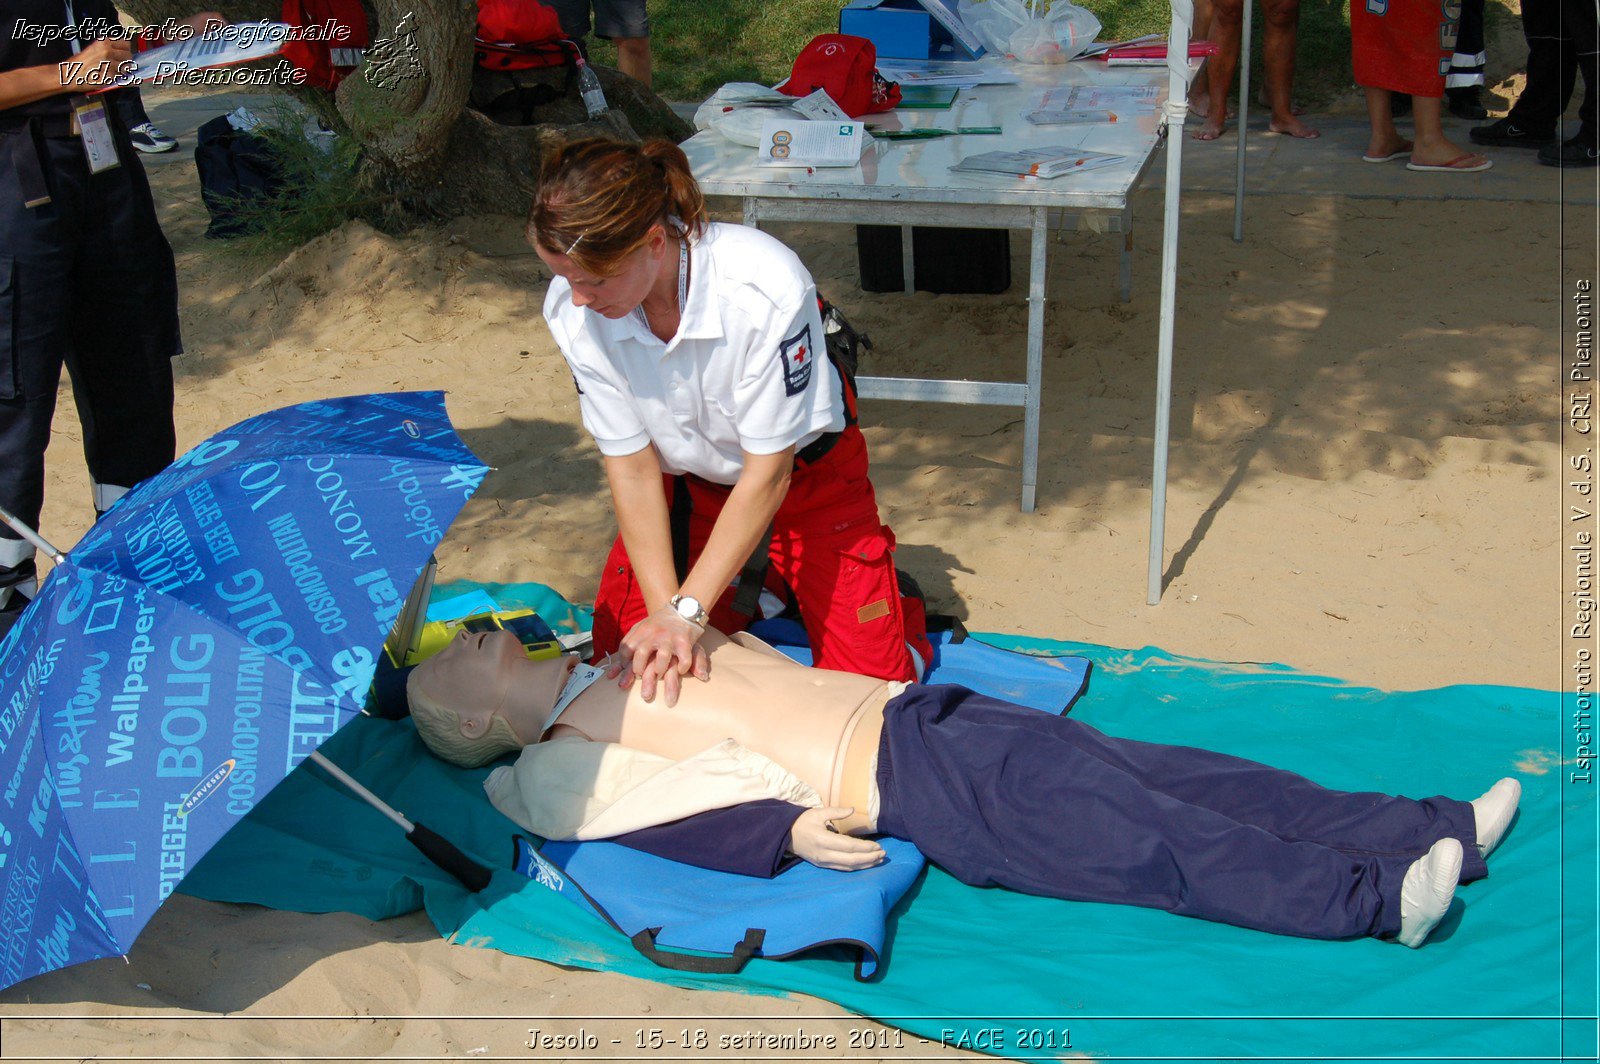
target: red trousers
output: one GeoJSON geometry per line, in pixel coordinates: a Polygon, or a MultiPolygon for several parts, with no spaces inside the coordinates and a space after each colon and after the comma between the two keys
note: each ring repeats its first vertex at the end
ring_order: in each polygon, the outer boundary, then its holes
{"type": "MultiPolygon", "coordinates": [[[[806,628],[816,666],[894,680],[917,680],[908,641],[928,663],[932,656],[921,602],[900,597],[893,561],[894,535],[880,520],[869,475],[865,442],[857,426],[847,427],[834,447],[813,465],[797,463],[786,498],[775,515],[769,551],[769,580],[776,575],[794,594],[806,628]]],[[[593,632],[596,661],[614,651],[627,631],[647,614],[641,592],[619,534],[606,561],[597,594],[593,632]]],[[[689,558],[691,567],[705,545],[731,489],[690,476],[689,558]]],[[[726,632],[740,631],[752,620],[732,610],[733,587],[729,588],[709,610],[712,625],[726,632]]]]}
{"type": "Polygon", "coordinates": [[[1442,97],[1456,41],[1461,9],[1460,0],[1351,0],[1352,60],[1354,79],[1358,85],[1426,97],[1442,97]]]}

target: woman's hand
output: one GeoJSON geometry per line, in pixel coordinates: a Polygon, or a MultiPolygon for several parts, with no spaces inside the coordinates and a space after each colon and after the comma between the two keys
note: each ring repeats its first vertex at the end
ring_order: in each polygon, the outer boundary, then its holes
{"type": "Polygon", "coordinates": [[[636,624],[621,641],[618,651],[608,660],[606,678],[616,678],[620,687],[627,688],[636,677],[640,681],[640,696],[647,702],[653,702],[659,681],[669,709],[675,705],[681,690],[682,678],[691,674],[701,681],[708,680],[710,671],[709,656],[697,642],[705,630],[681,616],[669,606],[663,606],[636,624]]]}

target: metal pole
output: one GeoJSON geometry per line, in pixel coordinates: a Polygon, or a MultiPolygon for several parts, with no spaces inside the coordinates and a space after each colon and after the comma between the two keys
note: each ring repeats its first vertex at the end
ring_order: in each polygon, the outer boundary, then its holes
{"type": "Polygon", "coordinates": [[[1250,99],[1250,81],[1252,38],[1252,0],[1244,0],[1240,52],[1240,99],[1238,119],[1238,143],[1237,148],[1235,210],[1233,240],[1242,244],[1243,236],[1247,127],[1248,110],[1250,99]]]}
{"type": "Polygon", "coordinates": [[[1048,208],[1038,207],[1033,210],[1030,252],[1030,284],[1026,371],[1027,389],[1024,405],[1023,478],[1021,508],[1024,513],[1035,511],[1042,395],[1042,352],[1046,290],[1048,208]]]}
{"type": "Polygon", "coordinates": [[[1168,50],[1169,93],[1166,105],[1167,148],[1158,355],[1147,598],[1148,605],[1158,604],[1161,596],[1168,459],[1179,220],[1181,193],[1181,159],[1191,69],[1188,50],[1193,14],[1191,0],[1172,0],[1172,23],[1168,50]]]}
{"type": "Polygon", "coordinates": [[[318,751],[311,751],[309,758],[370,805],[399,826],[408,834],[414,829],[413,823],[379,798],[363,785],[318,751]]]}
{"type": "Polygon", "coordinates": [[[0,507],[0,518],[23,538],[36,548],[46,553],[57,566],[64,563],[66,559],[64,555],[35,531],[2,507],[0,507]]]}

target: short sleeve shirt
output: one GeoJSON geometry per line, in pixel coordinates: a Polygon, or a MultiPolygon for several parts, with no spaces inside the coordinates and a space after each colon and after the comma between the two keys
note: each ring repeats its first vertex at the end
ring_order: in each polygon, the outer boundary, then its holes
{"type": "Polygon", "coordinates": [[[669,343],[652,335],[641,310],[616,321],[572,304],[570,283],[558,276],[551,281],[543,313],[577,383],[582,420],[603,454],[620,458],[654,444],[665,473],[691,473],[717,483],[734,484],[742,470],[744,453],[769,454],[805,445],[825,432],[842,430],[845,424],[839,381],[826,357],[814,283],[796,255],[775,238],[749,227],[713,223],[690,247],[690,282],[678,331],[669,343]]]}

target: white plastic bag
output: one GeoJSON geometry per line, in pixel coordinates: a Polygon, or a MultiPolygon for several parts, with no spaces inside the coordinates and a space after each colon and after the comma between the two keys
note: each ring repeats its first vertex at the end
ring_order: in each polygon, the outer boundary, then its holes
{"type": "Polygon", "coordinates": [[[761,128],[765,118],[782,115],[798,118],[804,117],[793,108],[794,99],[757,83],[726,83],[698,108],[694,117],[696,130],[713,130],[735,143],[754,147],[759,145],[761,128]]]}
{"type": "Polygon", "coordinates": [[[1095,40],[1102,25],[1093,13],[1066,0],[959,0],[958,14],[989,51],[1014,57],[1019,61],[1032,64],[1063,63],[1074,59],[1095,40]]]}

